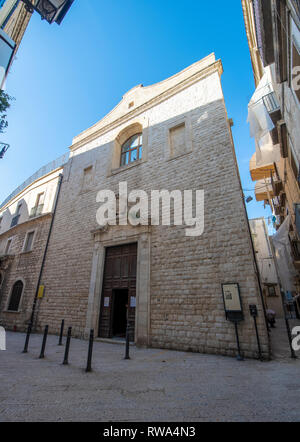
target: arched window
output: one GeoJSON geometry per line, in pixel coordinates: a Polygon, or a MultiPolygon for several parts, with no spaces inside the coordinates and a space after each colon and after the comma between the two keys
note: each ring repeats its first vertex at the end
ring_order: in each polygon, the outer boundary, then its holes
{"type": "Polygon", "coordinates": [[[132,136],[122,145],[121,150],[121,166],[123,166],[129,164],[142,158],[142,133],[139,133],[132,136]]]}
{"type": "Polygon", "coordinates": [[[10,300],[8,308],[9,311],[18,311],[21,298],[24,286],[22,281],[18,280],[14,285],[11,293],[10,300]]]}

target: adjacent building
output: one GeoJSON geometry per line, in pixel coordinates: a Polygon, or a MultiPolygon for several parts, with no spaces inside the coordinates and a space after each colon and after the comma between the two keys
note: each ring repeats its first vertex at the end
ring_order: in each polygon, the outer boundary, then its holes
{"type": "Polygon", "coordinates": [[[284,317],[281,292],[274,255],[269,236],[267,224],[264,218],[257,218],[249,221],[257,260],[260,274],[263,292],[264,300],[266,308],[275,311],[277,319],[284,317]]]}
{"type": "Polygon", "coordinates": [[[3,88],[4,82],[7,76],[10,67],[16,54],[28,25],[32,14],[36,10],[48,23],[55,23],[60,24],[69,10],[74,0],[15,0],[0,0],[0,88],[3,88]]]}
{"type": "MultiPolygon", "coordinates": [[[[257,358],[258,352],[254,322],[248,307],[255,304],[258,310],[257,325],[264,357],[269,357],[270,351],[263,302],[235,154],[231,130],[221,86],[222,63],[212,54],[162,82],[146,87],[139,85],[127,92],[119,104],[100,121],[74,138],[69,159],[64,166],[62,183],[40,282],[42,289],[35,305],[34,328],[40,331],[47,324],[51,333],[58,333],[62,319],[72,327],[75,336],[88,337],[91,328],[98,339],[115,339],[125,337],[126,319],[130,322],[131,338],[137,345],[236,356],[235,326],[225,318],[222,284],[239,284],[244,319],[238,326],[242,352],[247,356],[257,358]],[[145,216],[141,209],[131,213],[132,205],[143,199],[152,207],[154,191],[159,203],[169,202],[170,214],[163,212],[157,217],[145,216]],[[191,212],[195,218],[202,206],[203,198],[195,206],[195,195],[198,190],[204,198],[204,217],[200,217],[200,227],[196,236],[192,234],[193,226],[183,215],[191,212]],[[114,198],[107,209],[110,222],[99,225],[99,212],[104,205],[103,191],[114,198]],[[192,192],[194,203],[183,207],[181,198],[187,192],[192,192]],[[129,195],[126,207],[119,204],[124,198],[125,184],[129,195]]],[[[0,232],[1,247],[6,247],[10,237],[16,238],[10,247],[16,263],[24,263],[24,267],[14,268],[2,286],[0,319],[6,325],[24,330],[29,319],[40,267],[34,269],[34,283],[20,299],[18,310],[12,300],[15,282],[21,281],[26,288],[29,267],[23,262],[35,252],[35,239],[31,255],[25,254],[26,238],[36,222],[42,222],[41,216],[29,220],[32,207],[37,208],[36,197],[42,190],[38,187],[27,206],[27,222],[21,216],[17,227],[10,227],[9,220],[18,215],[18,201],[24,199],[19,192],[17,199],[10,199],[6,206],[8,220],[4,220],[5,230],[0,232]],[[9,311],[12,304],[16,311],[9,311]]],[[[49,219],[58,177],[52,174],[54,180],[48,207],[49,219]]]]}
{"type": "Polygon", "coordinates": [[[278,231],[273,240],[276,251],[281,263],[285,261],[286,272],[280,271],[283,267],[279,264],[280,282],[286,296],[296,296],[300,291],[300,214],[299,210],[300,196],[300,85],[300,5],[298,0],[242,0],[247,35],[253,68],[256,90],[248,106],[250,130],[252,135],[255,140],[256,150],[250,162],[250,171],[252,179],[255,183],[255,193],[257,201],[262,201],[271,208],[275,227],[278,231]]]}
{"type": "Polygon", "coordinates": [[[2,88],[6,77],[14,57],[16,54],[30,20],[32,14],[27,11],[24,3],[20,0],[1,0],[0,3],[0,66],[1,70],[0,75],[0,87],[2,88]]]}
{"type": "Polygon", "coordinates": [[[24,330],[29,322],[31,317],[33,304],[39,288],[39,279],[42,273],[44,256],[51,227],[53,216],[64,164],[68,160],[66,155],[42,168],[25,182],[2,203],[0,210],[0,308],[0,322],[10,329],[24,330]]]}

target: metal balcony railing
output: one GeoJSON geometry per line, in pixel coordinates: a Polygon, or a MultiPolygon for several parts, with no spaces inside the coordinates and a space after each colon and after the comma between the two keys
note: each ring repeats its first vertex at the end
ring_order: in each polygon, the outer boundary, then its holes
{"type": "Polygon", "coordinates": [[[263,102],[269,114],[270,114],[280,109],[280,107],[275,94],[274,92],[270,92],[270,93],[262,97],[263,102]]]}
{"type": "Polygon", "coordinates": [[[283,215],[284,213],[286,199],[286,195],[285,193],[281,193],[279,196],[275,196],[272,201],[275,213],[275,215],[283,215]]]}
{"type": "Polygon", "coordinates": [[[275,213],[275,215],[279,216],[280,215],[282,214],[282,207],[280,202],[280,198],[279,197],[275,197],[273,200],[273,205],[275,213]]]}
{"type": "Polygon", "coordinates": [[[42,214],[43,209],[44,205],[45,204],[40,204],[40,205],[33,207],[30,212],[30,216],[28,217],[32,218],[36,217],[42,214]]]}
{"type": "Polygon", "coordinates": [[[271,183],[273,191],[274,196],[279,196],[281,191],[283,190],[283,184],[281,179],[280,179],[275,175],[271,174],[271,183]]]}

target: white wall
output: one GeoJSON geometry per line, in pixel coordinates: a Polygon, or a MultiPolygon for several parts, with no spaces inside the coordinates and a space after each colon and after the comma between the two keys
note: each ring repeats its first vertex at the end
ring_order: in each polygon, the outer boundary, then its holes
{"type": "Polygon", "coordinates": [[[262,283],[267,284],[278,284],[277,274],[272,252],[268,236],[266,224],[264,218],[250,220],[250,226],[256,252],[257,259],[260,272],[261,278],[262,283]]]}

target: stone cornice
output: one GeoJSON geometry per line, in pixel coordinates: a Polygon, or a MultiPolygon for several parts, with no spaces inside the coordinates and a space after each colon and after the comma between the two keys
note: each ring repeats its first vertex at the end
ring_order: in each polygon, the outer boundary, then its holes
{"type": "Polygon", "coordinates": [[[97,128],[103,120],[102,120],[90,129],[94,129],[92,132],[82,139],[70,146],[70,150],[73,152],[79,148],[96,139],[100,136],[129,121],[135,118],[147,110],[159,104],[192,85],[216,72],[221,76],[223,72],[223,68],[221,60],[217,60],[217,61],[179,82],[174,86],[170,88],[134,109],[133,111],[129,112],[104,126],[97,129],[97,128]]]}

